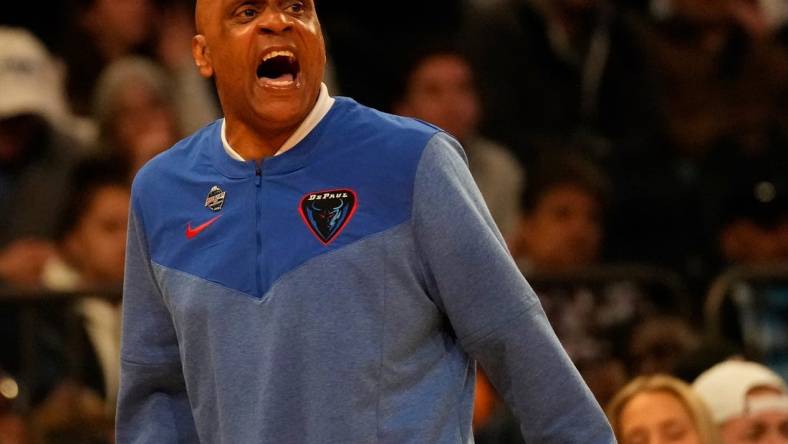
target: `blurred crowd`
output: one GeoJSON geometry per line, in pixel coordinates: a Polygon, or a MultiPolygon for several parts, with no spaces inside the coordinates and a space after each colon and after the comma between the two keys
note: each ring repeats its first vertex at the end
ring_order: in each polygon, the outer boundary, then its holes
{"type": "MultiPolygon", "coordinates": [[[[443,128],[463,143],[473,176],[516,261],[536,290],[560,340],[610,419],[622,443],[788,443],[788,184],[788,3],[784,0],[449,0],[415,3],[317,0],[330,58],[325,81],[333,95],[345,95],[387,112],[421,119],[443,128]],[[755,269],[758,279],[723,280],[726,271],[755,269]]],[[[130,181],[147,160],[222,114],[212,84],[198,75],[191,57],[193,0],[54,0],[45,5],[0,5],[0,206],[6,213],[0,220],[0,443],[112,443],[113,409],[118,386],[120,299],[115,296],[122,282],[130,181]]],[[[474,426],[477,443],[519,443],[517,426],[479,368],[474,426]]]]}

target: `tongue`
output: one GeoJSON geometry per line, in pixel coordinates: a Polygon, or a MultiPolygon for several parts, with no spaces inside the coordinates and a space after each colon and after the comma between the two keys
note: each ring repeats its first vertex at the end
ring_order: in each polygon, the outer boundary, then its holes
{"type": "Polygon", "coordinates": [[[285,73],[275,78],[268,77],[264,77],[265,80],[272,81],[278,83],[292,82],[294,81],[294,77],[293,75],[289,73],[285,73]]]}

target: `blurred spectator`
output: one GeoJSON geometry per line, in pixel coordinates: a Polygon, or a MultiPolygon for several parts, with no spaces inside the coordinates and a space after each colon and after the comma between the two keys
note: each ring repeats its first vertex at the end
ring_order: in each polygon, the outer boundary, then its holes
{"type": "Polygon", "coordinates": [[[764,364],[785,377],[788,376],[788,278],[784,271],[779,272],[780,266],[759,265],[754,267],[735,267],[716,281],[710,294],[713,311],[708,313],[715,331],[720,335],[720,339],[739,348],[739,353],[764,364]],[[748,276],[752,271],[756,274],[748,276]]]}
{"type": "MultiPolygon", "coordinates": [[[[573,272],[582,271],[600,263],[603,226],[603,213],[608,191],[606,177],[589,161],[577,154],[558,153],[533,164],[528,185],[522,195],[520,229],[512,245],[512,252],[526,276],[559,274],[571,282],[573,272]]],[[[598,400],[604,404],[627,379],[626,366],[623,359],[626,353],[615,353],[619,347],[614,339],[626,337],[625,331],[638,318],[651,311],[651,306],[633,286],[625,282],[614,282],[597,292],[583,285],[554,288],[535,288],[552,326],[565,349],[598,400]]],[[[489,408],[480,404],[474,408],[487,411],[487,415],[477,415],[475,434],[478,443],[511,442],[516,427],[511,420],[511,416],[499,402],[494,401],[489,408]]],[[[481,376],[476,386],[481,390],[488,389],[489,385],[481,376]]]]}
{"type": "Polygon", "coordinates": [[[662,109],[669,141],[682,156],[693,158],[702,157],[722,137],[751,137],[753,132],[762,132],[774,119],[778,97],[787,87],[784,81],[786,72],[772,43],[755,37],[762,32],[748,29],[749,21],[742,16],[762,16],[756,2],[744,0],[674,0],[670,14],[650,26],[644,26],[646,48],[657,74],[662,109]]]}
{"type": "Polygon", "coordinates": [[[66,63],[69,100],[77,113],[87,117],[91,112],[97,83],[102,72],[112,63],[131,56],[145,56],[163,63],[167,75],[173,79],[168,92],[172,95],[174,117],[184,132],[190,133],[218,117],[218,109],[211,85],[199,76],[191,56],[191,39],[194,34],[193,3],[185,0],[154,1],[150,0],[70,0],[72,4],[71,27],[60,41],[59,53],[66,63]]]}
{"type": "MultiPolygon", "coordinates": [[[[774,269],[782,263],[788,263],[788,174],[788,152],[783,144],[757,156],[736,149],[717,153],[715,177],[709,188],[715,186],[716,194],[709,193],[705,203],[710,208],[708,230],[715,241],[713,251],[718,254],[714,262],[718,274],[741,271],[774,269]]],[[[718,287],[724,297],[714,314],[723,337],[741,347],[752,357],[784,375],[788,375],[788,279],[779,275],[775,270],[771,279],[751,279],[744,277],[729,282],[726,289],[718,287]]]]}
{"type": "MultiPolygon", "coordinates": [[[[534,165],[532,178],[523,195],[519,243],[514,244],[513,252],[527,277],[532,273],[563,273],[581,270],[600,263],[603,228],[603,211],[608,191],[606,178],[593,164],[576,155],[558,155],[549,157],[534,165]]],[[[537,289],[540,299],[550,321],[560,340],[598,400],[603,404],[626,380],[625,366],[620,358],[613,355],[615,347],[607,335],[630,323],[640,312],[639,294],[624,287],[613,285],[597,294],[584,287],[564,291],[560,289],[537,289]]]]}
{"type": "Polygon", "coordinates": [[[482,129],[485,134],[493,135],[515,150],[527,165],[534,155],[555,145],[582,141],[594,156],[606,157],[617,145],[641,144],[651,136],[655,105],[642,57],[638,35],[632,31],[632,20],[607,0],[503,0],[495,2],[478,0],[468,11],[465,40],[471,51],[485,101],[486,118],[482,129]]]}
{"type": "Polygon", "coordinates": [[[183,134],[176,118],[173,91],[173,84],[162,67],[149,60],[135,57],[121,59],[108,66],[99,79],[96,88],[94,102],[94,113],[99,126],[99,143],[102,153],[117,157],[130,166],[132,175],[146,162],[175,143],[183,134]]]}
{"type": "MultiPolygon", "coordinates": [[[[25,390],[25,404],[31,408],[30,421],[37,438],[44,442],[69,443],[106,443],[111,435],[114,404],[119,376],[119,336],[120,314],[119,304],[92,297],[74,302],[58,300],[39,305],[30,324],[21,311],[4,312],[0,365],[20,377],[25,390]]],[[[65,206],[63,217],[59,218],[57,253],[46,261],[39,277],[46,288],[61,291],[88,290],[119,290],[122,280],[129,195],[128,174],[124,165],[116,161],[91,161],[78,164],[69,180],[71,192],[65,206]]]]}
{"type": "Polygon", "coordinates": [[[54,252],[49,240],[53,235],[68,189],[68,178],[73,165],[82,148],[61,130],[67,115],[60,81],[53,61],[42,44],[26,31],[14,28],[0,27],[0,84],[4,85],[0,99],[0,206],[8,210],[9,216],[0,220],[0,284],[33,285],[37,282],[43,263],[54,252]]]}
{"type": "Polygon", "coordinates": [[[652,443],[715,444],[719,442],[718,434],[712,422],[707,408],[686,383],[667,375],[655,375],[636,378],[619,391],[607,407],[607,414],[619,443],[626,444],[652,443]]]}
{"type": "Polygon", "coordinates": [[[771,42],[760,35],[742,15],[759,12],[746,0],[677,0],[656,2],[662,6],[655,20],[645,21],[639,29],[644,50],[653,78],[660,111],[658,132],[650,143],[638,150],[620,151],[609,165],[616,188],[614,211],[611,215],[611,231],[617,234],[610,245],[613,256],[620,259],[652,262],[674,269],[690,277],[694,292],[701,295],[714,264],[709,264],[711,235],[707,225],[720,217],[708,204],[718,200],[719,187],[740,173],[750,158],[763,157],[759,153],[780,149],[780,135],[775,133],[780,110],[778,100],[785,95],[787,72],[771,42]],[[719,154],[726,150],[743,154],[736,156],[719,154]]]}
{"type": "Polygon", "coordinates": [[[344,0],[340,1],[318,1],[316,6],[319,10],[322,28],[325,34],[329,53],[336,71],[336,78],[341,92],[368,106],[386,110],[394,101],[400,70],[391,68],[404,64],[412,52],[421,48],[425,41],[431,41],[437,38],[452,37],[458,34],[464,0],[449,0],[421,2],[416,12],[403,13],[401,4],[394,2],[376,2],[374,8],[370,8],[368,2],[361,0],[344,0]],[[385,63],[371,63],[370,60],[385,60],[385,63]],[[386,20],[387,17],[396,17],[396,20],[386,20]]]}
{"type": "Polygon", "coordinates": [[[69,99],[76,112],[82,115],[88,115],[94,86],[99,75],[105,66],[115,60],[133,53],[153,54],[154,6],[152,0],[73,0],[71,6],[70,29],[67,30],[58,52],[65,61],[67,69],[67,88],[69,99]]]}
{"type": "Polygon", "coordinates": [[[785,377],[788,377],[788,284],[784,276],[782,281],[750,284],[744,283],[735,286],[731,295],[736,307],[736,319],[739,329],[732,334],[728,331],[722,330],[728,338],[741,340],[737,342],[752,356],[757,357],[759,361],[785,377]]]}
{"type": "MultiPolygon", "coordinates": [[[[571,284],[574,273],[588,272],[601,263],[604,222],[604,211],[609,191],[607,179],[591,162],[576,154],[547,155],[543,161],[533,165],[531,179],[523,195],[520,242],[514,244],[513,251],[526,277],[558,275],[571,284]]],[[[600,403],[604,404],[627,379],[626,340],[633,325],[657,310],[651,300],[632,281],[611,281],[598,289],[581,284],[542,288],[534,284],[541,302],[558,337],[600,403]]]]}
{"type": "Polygon", "coordinates": [[[714,421],[719,428],[723,444],[756,443],[783,444],[788,443],[788,389],[784,381],[776,374],[760,364],[742,361],[726,361],[711,368],[699,376],[693,384],[693,388],[709,407],[714,421]]]}
{"type": "Polygon", "coordinates": [[[673,374],[677,368],[690,353],[696,351],[701,344],[700,334],[694,330],[686,319],[675,316],[656,316],[646,320],[635,327],[629,342],[629,350],[630,362],[634,364],[633,373],[641,375],[658,374],[673,374]]]}
{"type": "MultiPolygon", "coordinates": [[[[118,164],[104,161],[87,161],[79,166],[74,176],[73,187],[74,191],[61,227],[62,233],[57,255],[48,261],[41,276],[45,288],[61,291],[92,289],[116,290],[122,286],[125,254],[126,226],[129,208],[130,189],[125,177],[125,168],[118,164]]],[[[107,400],[108,411],[112,411],[118,387],[119,374],[120,316],[120,303],[101,298],[89,297],[79,301],[75,307],[79,317],[83,322],[99,368],[98,375],[89,375],[104,381],[91,380],[85,381],[107,400]]]]}
{"type": "MultiPolygon", "coordinates": [[[[718,237],[719,250],[726,265],[752,265],[788,261],[788,195],[788,183],[785,176],[787,169],[777,172],[780,165],[775,165],[774,176],[742,178],[742,173],[729,179],[728,190],[721,193],[723,197],[721,224],[718,237]]],[[[787,162],[783,167],[788,168],[787,162]]]]}
{"type": "Polygon", "coordinates": [[[555,156],[533,166],[530,183],[523,196],[521,231],[521,241],[514,251],[525,274],[531,279],[549,319],[560,340],[598,400],[603,404],[610,399],[626,380],[630,373],[670,371],[675,363],[673,353],[685,351],[697,342],[696,335],[679,315],[686,315],[673,294],[665,294],[666,288],[652,289],[639,285],[636,281],[624,278],[593,286],[577,282],[578,276],[591,272],[601,265],[604,227],[604,212],[609,194],[609,185],[604,175],[591,163],[576,154],[555,156]],[[566,284],[540,287],[539,276],[560,276],[566,284]]]}
{"type": "Polygon", "coordinates": [[[471,172],[482,193],[495,221],[506,239],[511,240],[516,228],[519,211],[518,201],[524,180],[524,173],[518,162],[507,149],[490,140],[480,136],[477,131],[481,111],[475,78],[470,65],[463,55],[447,45],[422,51],[403,73],[403,88],[393,107],[395,114],[418,118],[435,125],[450,133],[461,142],[467,155],[471,172]]]}
{"type": "Polygon", "coordinates": [[[191,0],[167,0],[162,8],[158,25],[158,39],[156,51],[157,59],[166,70],[169,77],[173,107],[180,132],[184,135],[191,134],[220,116],[220,112],[212,84],[201,77],[195,65],[191,50],[192,37],[196,34],[194,15],[195,2],[191,0]]]}
{"type": "Polygon", "coordinates": [[[523,211],[520,224],[519,237],[512,247],[513,253],[526,271],[548,272],[565,271],[589,266],[598,262],[602,253],[603,211],[609,191],[607,179],[593,164],[579,156],[557,155],[535,165],[528,185],[523,193],[521,207],[523,211]]]}
{"type": "MultiPolygon", "coordinates": [[[[30,419],[34,431],[43,442],[70,443],[107,443],[111,434],[119,375],[120,303],[97,297],[88,297],[75,301],[52,301],[36,311],[35,326],[30,339],[33,349],[25,351],[35,362],[26,370],[17,362],[9,366],[26,378],[24,382],[30,393],[31,414],[30,419]],[[57,310],[47,310],[50,305],[57,310]]],[[[127,219],[130,193],[126,168],[116,161],[87,160],[77,166],[72,179],[72,192],[66,206],[66,212],[60,222],[57,254],[46,261],[41,278],[44,288],[57,291],[118,291],[122,283],[127,219]]],[[[18,316],[11,321],[16,328],[9,339],[16,348],[25,343],[22,339],[22,321],[18,316]]]]}

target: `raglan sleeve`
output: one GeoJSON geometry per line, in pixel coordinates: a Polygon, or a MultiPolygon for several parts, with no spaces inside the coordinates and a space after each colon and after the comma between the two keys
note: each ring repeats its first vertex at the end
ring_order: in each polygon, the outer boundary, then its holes
{"type": "Polygon", "coordinates": [[[471,177],[460,144],[444,133],[438,133],[428,143],[418,166],[414,185],[413,218],[414,235],[425,272],[429,295],[446,316],[462,348],[481,365],[500,394],[518,419],[526,442],[565,444],[574,443],[614,443],[615,439],[602,411],[557,339],[534,292],[515,264],[471,177]]]}
{"type": "Polygon", "coordinates": [[[116,417],[116,440],[118,444],[169,443],[199,443],[185,386],[176,334],[171,317],[153,273],[141,212],[133,192],[129,221],[124,281],[121,356],[121,376],[116,417]]]}

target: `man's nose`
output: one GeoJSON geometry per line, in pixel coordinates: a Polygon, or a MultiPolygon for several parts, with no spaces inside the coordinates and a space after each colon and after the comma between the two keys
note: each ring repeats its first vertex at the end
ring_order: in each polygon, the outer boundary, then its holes
{"type": "Polygon", "coordinates": [[[290,29],[292,25],[288,16],[283,12],[275,8],[271,8],[269,7],[263,12],[258,23],[258,28],[261,33],[270,34],[278,34],[286,31],[290,29]]]}

